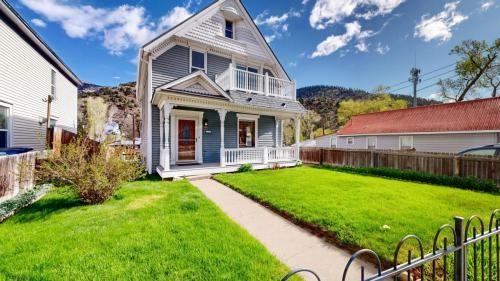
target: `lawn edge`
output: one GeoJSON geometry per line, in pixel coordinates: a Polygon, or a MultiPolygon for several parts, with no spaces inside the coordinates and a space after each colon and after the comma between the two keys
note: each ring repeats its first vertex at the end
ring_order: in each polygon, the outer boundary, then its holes
{"type": "MultiPolygon", "coordinates": [[[[244,191],[237,187],[214,176],[211,178],[248,198],[297,226],[298,226],[307,231],[311,234],[319,238],[328,243],[347,251],[352,254],[364,248],[354,244],[348,244],[342,243],[335,232],[321,227],[317,225],[298,218],[292,214],[277,207],[270,203],[244,191]]],[[[371,256],[362,255],[358,258],[377,266],[377,260],[371,256]]],[[[382,269],[386,269],[394,266],[393,262],[381,258],[382,269]]]]}

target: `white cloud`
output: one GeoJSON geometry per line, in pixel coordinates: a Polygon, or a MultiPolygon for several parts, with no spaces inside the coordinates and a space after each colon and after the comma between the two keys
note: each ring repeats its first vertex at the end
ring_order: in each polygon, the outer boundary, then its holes
{"type": "Polygon", "coordinates": [[[406,0],[317,0],[311,12],[309,20],[311,27],[318,29],[324,29],[328,26],[339,22],[348,17],[353,16],[357,18],[370,19],[377,16],[389,14],[397,7],[406,0]]]}
{"type": "Polygon", "coordinates": [[[289,62],[288,65],[289,67],[293,68],[297,66],[299,64],[297,62],[293,61],[294,62],[289,62]]]}
{"type": "Polygon", "coordinates": [[[282,32],[288,32],[289,27],[288,20],[291,18],[297,18],[301,16],[301,13],[293,10],[291,10],[281,15],[269,15],[269,12],[267,10],[257,16],[254,21],[257,26],[263,26],[267,27],[271,30],[272,34],[265,36],[267,42],[269,43],[276,39],[282,38],[282,32]]]}
{"type": "Polygon", "coordinates": [[[484,0],[481,5],[481,9],[482,11],[486,11],[490,9],[494,5],[494,1],[492,0],[484,0]]]}
{"type": "Polygon", "coordinates": [[[346,33],[339,35],[334,35],[327,37],[324,41],[317,45],[316,50],[312,53],[310,57],[313,58],[329,55],[346,46],[350,41],[354,39],[359,40],[359,42],[364,42],[363,38],[364,39],[374,36],[376,32],[369,30],[362,31],[361,25],[357,21],[353,21],[355,22],[345,24],[346,33]]]}
{"type": "Polygon", "coordinates": [[[116,80],[118,80],[122,78],[119,76],[113,76],[115,77],[111,77],[116,80]]]}
{"type": "MultiPolygon", "coordinates": [[[[184,7],[175,7],[165,16],[161,18],[158,24],[149,20],[143,7],[127,5],[122,5],[115,8],[97,8],[90,5],[84,5],[76,4],[63,0],[20,0],[20,2],[38,14],[44,17],[47,21],[59,23],[68,36],[72,38],[91,39],[95,39],[102,40],[102,44],[111,54],[120,55],[126,49],[139,47],[151,39],[157,34],[188,17],[191,13],[184,7]]],[[[187,5],[191,5],[190,1],[187,5]]]]}
{"type": "Polygon", "coordinates": [[[42,28],[47,26],[47,24],[42,20],[38,18],[35,18],[30,21],[35,25],[35,26],[42,27],[42,28]]]}
{"type": "Polygon", "coordinates": [[[377,48],[374,50],[381,55],[385,55],[386,53],[390,51],[390,47],[387,45],[383,45],[380,42],[377,44],[377,48]]]}
{"type": "Polygon", "coordinates": [[[368,50],[369,44],[367,44],[363,41],[359,41],[355,46],[356,49],[360,52],[368,52],[368,50]]]}
{"type": "Polygon", "coordinates": [[[445,4],[443,11],[433,16],[429,17],[429,15],[423,15],[420,22],[415,27],[414,37],[418,37],[423,38],[424,41],[428,42],[435,39],[443,42],[448,40],[452,38],[452,28],[469,18],[468,16],[461,14],[457,9],[458,5],[460,1],[455,2],[450,2],[445,4]]]}

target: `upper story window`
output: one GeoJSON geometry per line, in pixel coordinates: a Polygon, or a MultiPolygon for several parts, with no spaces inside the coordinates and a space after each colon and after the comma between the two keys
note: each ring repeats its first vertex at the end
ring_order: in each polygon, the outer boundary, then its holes
{"type": "Polygon", "coordinates": [[[205,53],[192,50],[191,51],[191,72],[194,72],[199,70],[207,72],[206,71],[206,67],[205,69],[206,63],[206,55],[205,53]]]}
{"type": "Polygon", "coordinates": [[[56,76],[56,72],[53,70],[51,70],[51,94],[55,99],[56,95],[56,80],[57,82],[56,76]]]}
{"type": "Polygon", "coordinates": [[[234,39],[234,23],[232,21],[226,20],[225,23],[225,37],[232,39],[234,39]]]}

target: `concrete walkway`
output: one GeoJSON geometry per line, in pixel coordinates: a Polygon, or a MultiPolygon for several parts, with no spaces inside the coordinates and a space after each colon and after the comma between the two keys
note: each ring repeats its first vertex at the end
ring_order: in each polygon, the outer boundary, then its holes
{"type": "MultiPolygon", "coordinates": [[[[199,179],[190,182],[197,187],[211,200],[231,218],[262,243],[272,253],[291,269],[307,268],[317,272],[322,281],[341,280],[344,268],[351,255],[347,252],[334,246],[311,234],[307,231],[297,226],[271,211],[237,192],[211,179],[199,179]]],[[[361,263],[365,268],[366,276],[375,272],[374,266],[364,262],[357,262],[350,267],[349,280],[360,280],[360,269],[361,263]]],[[[315,280],[305,275],[306,280],[315,280]]]]}

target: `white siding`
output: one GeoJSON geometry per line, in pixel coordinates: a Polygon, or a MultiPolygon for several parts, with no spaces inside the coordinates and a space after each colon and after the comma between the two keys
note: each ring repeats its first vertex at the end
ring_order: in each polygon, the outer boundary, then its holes
{"type": "Polygon", "coordinates": [[[348,137],[340,136],[338,138],[338,142],[337,146],[338,148],[347,149],[366,149],[366,137],[364,136],[356,136],[352,137],[353,139],[353,143],[349,145],[347,141],[348,137]]]}
{"type": "Polygon", "coordinates": [[[12,141],[11,146],[31,147],[35,149],[43,149],[45,140],[45,124],[40,125],[38,121],[46,116],[46,104],[42,100],[51,93],[51,68],[57,72],[57,98],[52,107],[52,116],[57,119],[57,125],[76,131],[77,125],[77,87],[74,85],[35,50],[4,22],[0,20],[0,101],[12,104],[12,141]]]}
{"type": "Polygon", "coordinates": [[[377,136],[377,149],[384,150],[399,150],[399,136],[395,135],[390,135],[388,136],[377,136]]]}

